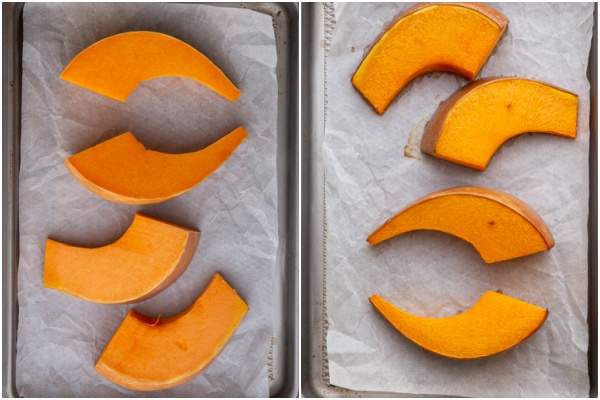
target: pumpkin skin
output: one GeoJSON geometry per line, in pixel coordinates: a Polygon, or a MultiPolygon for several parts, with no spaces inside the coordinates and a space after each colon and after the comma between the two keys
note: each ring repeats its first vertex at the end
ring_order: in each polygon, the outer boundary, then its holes
{"type": "Polygon", "coordinates": [[[411,80],[428,72],[437,71],[458,73],[470,80],[474,79],[488,58],[491,52],[508,26],[508,19],[498,11],[482,3],[420,3],[400,13],[376,40],[365,56],[352,78],[353,85],[373,107],[378,114],[382,115],[393,100],[411,80]]]}
{"type": "Polygon", "coordinates": [[[219,274],[215,274],[203,292],[193,305],[181,313],[169,318],[148,318],[131,309],[95,364],[95,370],[109,380],[123,387],[140,391],[163,390],[180,385],[192,379],[199,374],[218,356],[241,323],[248,310],[247,305],[219,274]]]}
{"type": "Polygon", "coordinates": [[[472,244],[486,263],[498,262],[531,254],[544,250],[550,250],[554,245],[554,239],[550,231],[540,216],[529,206],[518,198],[503,192],[487,188],[464,186],[438,191],[422,198],[409,205],[371,234],[367,240],[372,246],[397,235],[417,230],[436,230],[454,235],[472,244]]]}
{"type": "Polygon", "coordinates": [[[200,232],[156,219],[136,212],[131,225],[122,237],[112,244],[96,248],[82,248],[58,242],[48,238],[46,244],[44,271],[44,287],[52,288],[87,301],[108,304],[134,303],[147,299],[163,291],[184,272],[193,257],[200,238],[200,232]]]}
{"type": "Polygon", "coordinates": [[[416,344],[429,351],[447,357],[459,359],[473,359],[491,356],[507,350],[519,344],[532,335],[543,325],[549,314],[547,310],[500,293],[488,291],[467,311],[455,316],[444,318],[425,318],[408,313],[396,307],[377,295],[372,296],[370,300],[372,304],[381,314],[388,321],[400,332],[416,344]]]}
{"type": "Polygon", "coordinates": [[[492,77],[473,82],[457,91],[444,102],[433,115],[425,129],[421,144],[421,151],[451,162],[481,171],[486,169],[496,150],[508,139],[526,132],[541,132],[575,139],[577,131],[578,95],[541,81],[515,77],[492,77]]]}
{"type": "Polygon", "coordinates": [[[145,31],[135,31],[118,34],[101,40],[81,51],[66,67],[60,76],[64,80],[123,103],[132,91],[143,81],[164,76],[173,76],[191,79],[209,88],[220,95],[233,102],[242,94],[217,66],[201,53],[186,43],[173,37],[161,33],[145,31]]]}
{"type": "Polygon", "coordinates": [[[135,205],[152,204],[167,201],[190,190],[204,180],[223,164],[246,138],[248,134],[243,127],[239,127],[204,149],[194,152],[182,154],[169,154],[148,150],[129,132],[122,134],[65,159],[65,165],[80,183],[95,194],[105,199],[116,202],[135,205]]]}

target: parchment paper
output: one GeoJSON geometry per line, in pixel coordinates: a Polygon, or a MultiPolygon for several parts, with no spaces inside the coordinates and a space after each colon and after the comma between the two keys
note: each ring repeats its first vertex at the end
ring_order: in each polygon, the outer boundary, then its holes
{"type": "Polygon", "coordinates": [[[589,84],[585,76],[592,33],[594,4],[569,3],[491,3],[510,19],[509,28],[479,76],[521,76],[549,82],[579,94],[578,132],[576,141],[544,134],[524,134],[501,146],[485,172],[479,172],[422,154],[419,147],[423,129],[439,104],[467,81],[456,74],[431,73],[412,82],[382,116],[378,116],[353,87],[350,80],[366,49],[393,17],[412,3],[349,3],[335,9],[337,22],[327,60],[327,114],[324,148],[326,191],[327,308],[329,325],[327,341],[331,384],[355,390],[484,397],[588,396],[587,253],[589,118],[589,84]],[[469,244],[453,236],[427,230],[405,234],[370,248],[366,241],[369,234],[411,202],[437,190],[460,185],[473,185],[493,188],[513,194],[533,207],[549,226],[557,245],[550,251],[487,266],[469,244]],[[434,355],[409,342],[376,312],[367,299],[375,293],[407,311],[421,316],[442,317],[454,315],[471,307],[486,290],[499,290],[506,294],[549,309],[549,318],[537,333],[513,349],[492,357],[471,361],[459,361],[434,355]]]}
{"type": "Polygon", "coordinates": [[[276,55],[272,18],[249,10],[178,4],[109,3],[55,4],[27,4],[24,9],[23,87],[20,181],[20,256],[18,276],[19,325],[17,347],[16,382],[19,395],[26,397],[119,397],[123,396],[266,397],[269,393],[267,361],[272,330],[273,271],[278,244],[276,164],[276,118],[277,84],[275,75],[276,55]],[[182,386],[159,392],[137,392],[120,388],[96,373],[92,366],[131,307],[148,316],[169,316],[190,306],[216,271],[220,273],[248,304],[250,311],[223,352],[204,373],[182,386]],[[142,303],[131,305],[97,305],[43,287],[44,244],[47,237],[75,245],[95,247],[114,242],[127,230],[136,211],[201,230],[201,238],[195,256],[184,274],[164,292],[142,303]],[[149,149],[171,153],[193,152],[208,145],[242,124],[250,135],[226,163],[195,189],[170,201],[152,206],[130,206],[113,203],[95,196],[76,181],[63,164],[66,157],[129,130],[149,149]],[[172,35],[195,47],[222,69],[243,94],[234,104],[189,79],[164,77],[145,82],[122,104],[61,80],[58,75],[75,55],[96,41],[118,33],[134,30],[150,30],[172,35]]]}

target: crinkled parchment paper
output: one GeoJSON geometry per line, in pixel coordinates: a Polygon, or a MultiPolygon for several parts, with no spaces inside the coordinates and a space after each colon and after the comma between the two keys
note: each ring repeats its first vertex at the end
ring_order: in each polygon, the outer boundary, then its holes
{"type": "Polygon", "coordinates": [[[26,4],[24,11],[23,88],[20,181],[20,258],[18,276],[19,319],[16,370],[17,391],[22,397],[189,396],[260,397],[269,395],[267,363],[272,327],[272,302],[273,272],[278,244],[276,164],[276,106],[277,96],[275,40],[271,17],[253,11],[190,4],[96,3],[75,4],[26,4]],[[130,308],[151,316],[169,316],[190,306],[216,271],[222,275],[249,305],[250,311],[221,355],[198,377],[179,387],[159,392],[136,392],[118,387],[95,372],[93,365],[130,308]],[[164,292],[142,303],[131,305],[97,305],[42,287],[46,237],[76,245],[95,247],[115,241],[126,231],[136,211],[201,230],[201,238],[195,256],[184,274],[164,292]],[[227,162],[196,188],[170,201],[152,206],[131,206],[113,203],[95,196],[76,181],[63,164],[66,157],[129,130],[147,147],[161,152],[178,153],[200,150],[240,125],[244,126],[250,135],[227,162]],[[99,40],[118,33],[134,30],[150,30],[172,35],[195,47],[221,68],[243,93],[234,104],[191,80],[167,76],[142,83],[123,104],[58,79],[62,70],[80,51],[99,40]]]}
{"type": "Polygon", "coordinates": [[[493,3],[510,21],[509,28],[480,73],[480,77],[504,75],[540,79],[579,94],[578,139],[572,140],[544,134],[524,134],[504,144],[492,159],[487,171],[479,172],[425,155],[418,150],[424,127],[440,103],[468,81],[455,74],[430,73],[409,84],[382,117],[377,115],[350,83],[351,77],[362,59],[364,50],[396,14],[412,5],[408,3],[352,3],[336,9],[337,22],[327,60],[327,92],[328,104],[324,148],[326,183],[328,352],[331,384],[355,390],[469,396],[588,396],[587,253],[589,118],[589,84],[585,76],[591,42],[594,4],[590,3],[493,3]],[[399,236],[371,248],[365,241],[371,232],[411,202],[434,191],[460,185],[475,185],[499,189],[521,198],[540,214],[554,235],[557,245],[550,251],[487,266],[469,244],[451,235],[426,230],[399,236]],[[513,349],[492,357],[471,361],[452,360],[427,352],[407,340],[377,313],[367,299],[376,293],[411,313],[432,317],[452,316],[471,307],[486,290],[499,290],[506,294],[549,309],[549,318],[537,333],[513,349]]]}

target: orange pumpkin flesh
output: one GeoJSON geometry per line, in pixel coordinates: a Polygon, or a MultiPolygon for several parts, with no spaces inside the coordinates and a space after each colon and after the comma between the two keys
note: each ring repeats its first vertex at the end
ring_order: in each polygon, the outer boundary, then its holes
{"type": "Polygon", "coordinates": [[[119,34],[104,39],[88,47],[78,54],[66,67],[60,77],[64,80],[116,100],[124,102],[132,91],[143,81],[164,76],[175,76],[191,79],[211,89],[231,101],[235,101],[241,93],[216,65],[212,63],[209,59],[189,45],[173,37],[155,32],[138,31],[119,34]]]}
{"type": "Polygon", "coordinates": [[[496,10],[484,4],[476,3],[422,3],[400,13],[377,40],[363,60],[352,79],[354,86],[374,108],[379,115],[383,114],[396,95],[413,79],[425,73],[433,71],[445,71],[458,73],[470,80],[475,78],[508,25],[508,19],[496,10]]]}
{"type": "Polygon", "coordinates": [[[576,138],[577,126],[578,100],[577,95],[545,83],[523,78],[502,77],[478,80],[460,89],[451,96],[440,106],[427,125],[421,144],[422,151],[443,159],[478,170],[484,170],[495,152],[504,142],[510,138],[526,132],[542,132],[572,138],[576,138]]]}
{"type": "Polygon", "coordinates": [[[44,285],[82,299],[95,302],[108,304],[137,302],[152,297],[166,288],[184,272],[194,255],[200,236],[200,232],[162,221],[140,214],[135,214],[132,224],[121,238],[111,245],[95,248],[82,248],[47,239],[44,270],[44,285]]]}
{"type": "Polygon", "coordinates": [[[398,308],[376,295],[372,296],[370,300],[374,307],[400,332],[413,342],[425,349],[443,356],[460,359],[472,359],[485,357],[500,353],[513,347],[527,339],[541,327],[547,318],[549,312],[539,307],[493,291],[488,291],[467,311],[455,316],[444,318],[425,318],[408,313],[398,308]]]}
{"type": "Polygon", "coordinates": [[[243,127],[239,127],[211,145],[200,151],[182,154],[166,154],[146,149],[130,132],[125,133],[72,156],[65,160],[65,164],[71,173],[88,189],[97,195],[111,201],[128,204],[151,204],[166,201],[192,189],[211,174],[230,157],[235,150],[249,135],[243,127]]]}
{"type": "Polygon", "coordinates": [[[416,230],[436,230],[452,234],[472,244],[487,264],[502,261],[550,249],[554,246],[554,240],[548,228],[539,215],[525,203],[512,195],[492,189],[476,187],[455,187],[433,193],[418,200],[387,221],[367,239],[370,244],[374,245],[397,235],[416,230]]]}
{"type": "Polygon", "coordinates": [[[185,383],[199,374],[219,355],[240,324],[248,310],[247,305],[219,274],[215,274],[213,278],[200,296],[191,307],[179,314],[169,318],[148,318],[131,310],[115,333],[95,365],[95,370],[111,381],[126,388],[145,391],[166,389],[185,383]]]}

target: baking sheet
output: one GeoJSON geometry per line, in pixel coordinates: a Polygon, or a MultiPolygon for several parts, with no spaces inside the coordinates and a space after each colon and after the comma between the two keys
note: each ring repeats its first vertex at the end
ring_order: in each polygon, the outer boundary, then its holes
{"type": "Polygon", "coordinates": [[[587,357],[587,250],[589,122],[589,85],[585,76],[592,32],[593,4],[491,4],[510,18],[509,29],[479,76],[514,75],[544,80],[578,93],[580,100],[578,138],[574,142],[542,135],[524,135],[504,145],[483,174],[419,154],[419,140],[425,125],[441,101],[467,81],[451,74],[430,74],[411,83],[382,117],[378,117],[351,86],[350,78],[362,57],[362,50],[371,43],[391,17],[412,4],[350,4],[336,8],[336,24],[327,62],[327,88],[327,121],[324,143],[327,214],[327,351],[331,384],[354,390],[483,396],[587,396],[589,392],[587,357]],[[470,246],[451,236],[427,231],[402,236],[370,250],[364,240],[379,225],[410,202],[433,191],[456,185],[481,185],[503,190],[520,197],[540,213],[554,234],[557,244],[552,251],[486,267],[470,246]],[[470,307],[486,289],[500,289],[505,293],[550,309],[550,318],[538,333],[513,350],[491,358],[465,363],[434,356],[409,343],[373,311],[367,298],[376,292],[412,313],[437,317],[453,315],[470,307]]]}
{"type": "Polygon", "coordinates": [[[20,193],[19,327],[17,344],[16,385],[20,396],[117,396],[138,394],[118,388],[95,373],[92,366],[130,306],[104,306],[86,303],[42,287],[44,241],[46,236],[78,245],[97,246],[117,239],[126,229],[137,210],[203,231],[197,253],[185,274],[166,291],[134,308],[147,315],[170,315],[190,305],[215,271],[221,272],[250,306],[250,312],[223,353],[201,376],[178,388],[149,394],[157,396],[268,396],[269,388],[266,362],[271,341],[273,269],[278,245],[276,200],[275,129],[277,87],[274,69],[276,60],[271,17],[245,10],[222,9],[195,5],[165,4],[27,4],[24,11],[23,86],[20,193]],[[66,156],[130,129],[147,147],[166,152],[183,152],[204,147],[242,123],[251,135],[227,163],[198,187],[176,199],[156,206],[136,207],[113,204],[86,192],[61,165],[66,156]],[[234,105],[196,84],[178,78],[162,78],[143,83],[123,105],[58,80],[58,75],[72,56],[99,39],[124,31],[140,29],[155,30],[176,36],[197,48],[214,61],[244,93],[234,105]]]}

